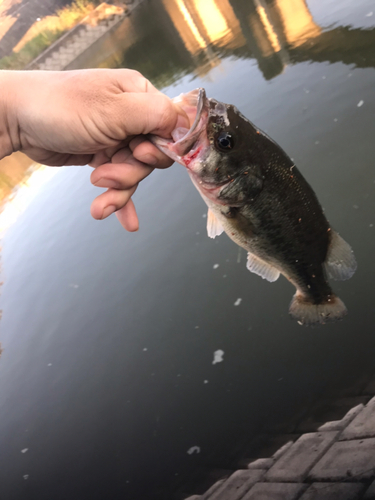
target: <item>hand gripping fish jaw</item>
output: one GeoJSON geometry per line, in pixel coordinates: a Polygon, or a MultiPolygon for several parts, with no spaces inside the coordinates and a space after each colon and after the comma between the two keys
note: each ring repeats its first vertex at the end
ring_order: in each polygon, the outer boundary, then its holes
{"type": "Polygon", "coordinates": [[[189,162],[187,156],[190,152],[190,156],[196,154],[196,150],[195,146],[201,133],[205,130],[205,120],[208,114],[206,93],[204,89],[200,88],[192,91],[187,94],[182,94],[172,100],[184,110],[192,124],[189,130],[180,126],[172,132],[172,140],[163,138],[156,136],[151,136],[151,141],[162,151],[177,162],[188,166],[189,162]]]}
{"type": "Polygon", "coordinates": [[[190,129],[179,128],[173,131],[171,140],[152,136],[151,141],[164,153],[187,168],[192,181],[208,206],[207,230],[209,237],[214,238],[224,232],[237,244],[248,251],[247,269],[272,283],[282,274],[297,288],[288,311],[299,324],[308,325],[324,324],[343,318],[347,313],[345,305],[333,292],[327,278],[344,280],[350,278],[356,270],[356,262],[351,248],[330,226],[313,190],[281,147],[240,113],[235,107],[207,97],[204,89],[196,89],[173,100],[185,111],[191,123],[190,129]]]}

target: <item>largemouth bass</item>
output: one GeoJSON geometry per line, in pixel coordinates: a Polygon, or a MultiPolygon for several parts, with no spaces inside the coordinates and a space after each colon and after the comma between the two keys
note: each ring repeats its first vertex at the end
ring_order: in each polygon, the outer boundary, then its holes
{"type": "Polygon", "coordinates": [[[287,154],[275,142],[240,113],[236,107],[206,97],[204,89],[196,89],[173,100],[185,110],[192,124],[190,130],[180,128],[173,131],[171,140],[154,136],[150,139],[164,153],[187,168],[192,181],[208,206],[207,229],[209,237],[214,238],[224,231],[238,245],[248,251],[247,269],[271,282],[276,281],[281,273],[297,288],[288,312],[301,324],[307,325],[322,324],[340,319],[347,314],[346,306],[333,292],[326,278],[345,280],[352,276],[356,268],[356,262],[351,248],[330,226],[314,192],[287,154]]]}

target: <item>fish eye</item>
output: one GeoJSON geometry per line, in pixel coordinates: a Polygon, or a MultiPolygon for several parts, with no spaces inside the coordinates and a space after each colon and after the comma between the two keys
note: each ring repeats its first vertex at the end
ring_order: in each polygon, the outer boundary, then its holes
{"type": "Polygon", "coordinates": [[[223,132],[218,135],[218,136],[215,141],[215,145],[220,151],[227,152],[233,149],[234,143],[234,142],[233,138],[231,134],[227,132],[223,132]]]}

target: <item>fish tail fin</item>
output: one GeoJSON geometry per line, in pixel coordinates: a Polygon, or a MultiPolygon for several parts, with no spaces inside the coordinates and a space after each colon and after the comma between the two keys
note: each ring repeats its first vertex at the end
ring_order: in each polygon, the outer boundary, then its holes
{"type": "Polygon", "coordinates": [[[327,256],[324,265],[325,270],[329,278],[336,280],[345,280],[351,278],[357,268],[357,264],[352,249],[339,234],[332,230],[331,233],[331,241],[328,250],[327,256]]]}
{"type": "Polygon", "coordinates": [[[293,318],[297,320],[299,324],[309,326],[336,321],[341,319],[347,314],[347,310],[342,300],[333,294],[324,302],[317,304],[314,303],[310,298],[299,292],[296,292],[291,302],[289,312],[293,318]]]}

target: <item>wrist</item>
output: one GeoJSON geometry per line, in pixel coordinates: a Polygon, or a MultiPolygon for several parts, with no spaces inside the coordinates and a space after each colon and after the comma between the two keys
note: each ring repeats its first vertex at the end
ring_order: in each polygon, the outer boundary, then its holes
{"type": "Polygon", "coordinates": [[[0,73],[0,159],[11,154],[19,149],[18,128],[16,116],[16,103],[14,86],[16,78],[15,72],[1,70],[0,73]]]}

